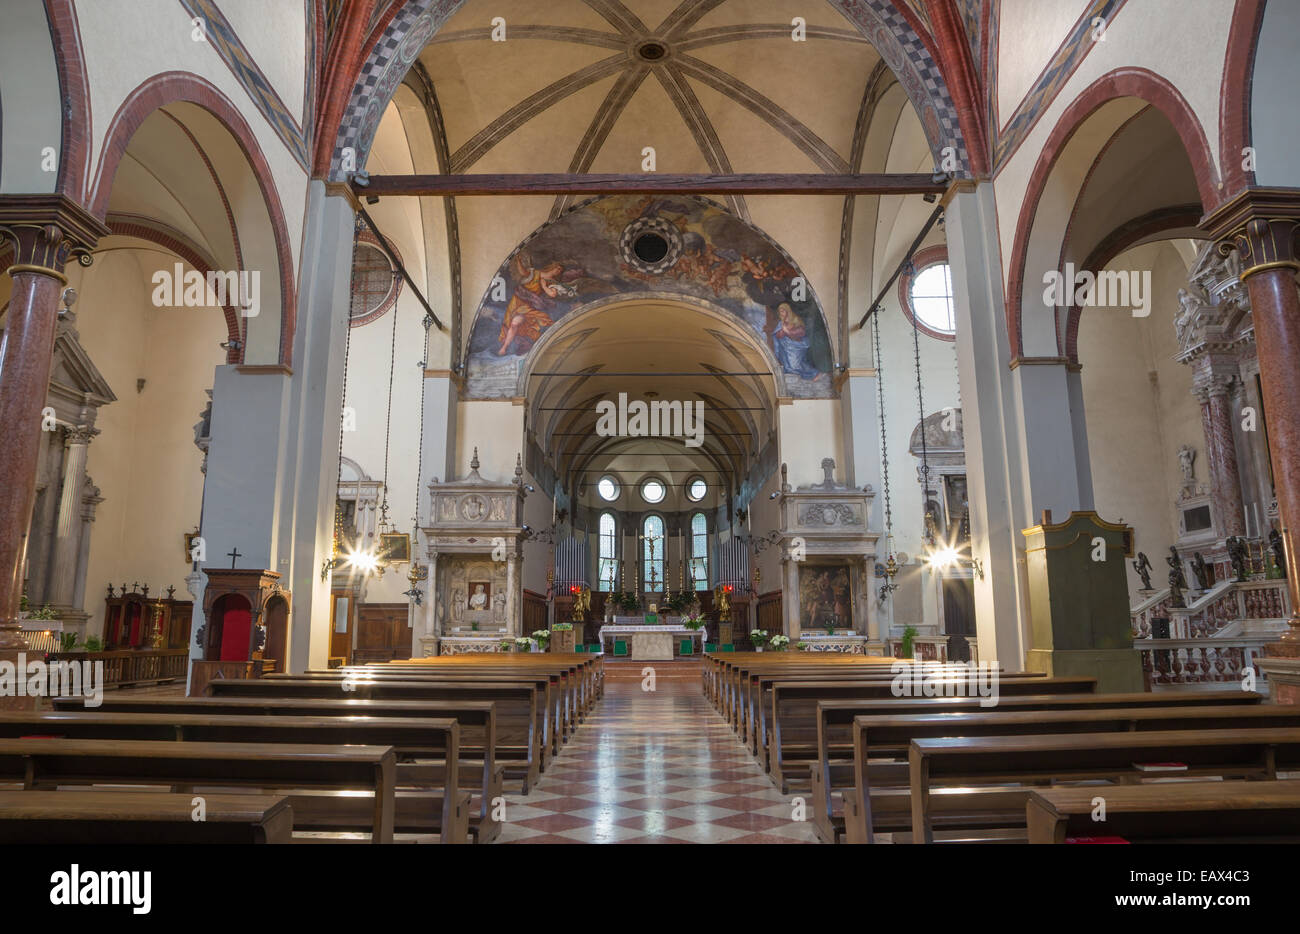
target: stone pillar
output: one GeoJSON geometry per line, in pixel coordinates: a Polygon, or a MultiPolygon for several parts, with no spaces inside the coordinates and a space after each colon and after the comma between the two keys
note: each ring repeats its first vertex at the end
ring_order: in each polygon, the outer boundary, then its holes
{"type": "Polygon", "coordinates": [[[27,536],[35,499],[36,474],[43,406],[48,389],[59,300],[67,281],[61,270],[74,253],[84,266],[90,263],[90,250],[109,229],[65,195],[0,195],[0,239],[13,248],[11,263],[6,272],[13,279],[5,333],[0,353],[0,425],[4,426],[5,443],[0,446],[0,524],[0,651],[25,649],[18,622],[27,536]]]}
{"type": "Polygon", "coordinates": [[[52,604],[61,608],[78,608],[73,604],[82,527],[81,516],[81,496],[89,442],[98,431],[88,427],[75,427],[66,429],[64,466],[61,493],[55,530],[54,557],[49,592],[52,604]]]}
{"type": "Polygon", "coordinates": [[[1290,630],[1267,649],[1269,655],[1300,659],[1300,519],[1300,367],[1300,296],[1297,292],[1297,235],[1300,230],[1300,194],[1293,190],[1247,189],[1217,210],[1201,225],[1216,239],[1222,240],[1221,251],[1236,249],[1240,257],[1240,280],[1246,285],[1250,298],[1276,491],[1286,556],[1286,569],[1291,607],[1290,630]]]}
{"type": "Polygon", "coordinates": [[[783,613],[785,617],[784,634],[794,643],[799,640],[801,633],[801,621],[799,615],[799,599],[798,576],[799,562],[787,557],[782,561],[783,585],[783,613]]]}
{"type": "Polygon", "coordinates": [[[1233,430],[1233,413],[1230,400],[1231,378],[1215,372],[1209,357],[1202,357],[1198,363],[1198,368],[1194,378],[1194,393],[1201,405],[1202,421],[1205,438],[1210,486],[1222,536],[1242,536],[1246,534],[1241,482],[1233,430]]]}

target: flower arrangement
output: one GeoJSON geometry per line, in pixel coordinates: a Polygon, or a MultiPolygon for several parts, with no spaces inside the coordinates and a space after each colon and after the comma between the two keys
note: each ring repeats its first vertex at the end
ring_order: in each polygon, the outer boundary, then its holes
{"type": "Polygon", "coordinates": [[[551,632],[546,629],[540,629],[531,634],[532,639],[535,640],[542,649],[544,651],[551,638],[551,632]]]}
{"type": "Polygon", "coordinates": [[[750,640],[753,644],[756,650],[761,650],[764,644],[768,639],[768,635],[765,630],[755,629],[750,631],[749,636],[750,640]]]}
{"type": "Polygon", "coordinates": [[[809,647],[807,643],[801,640],[796,645],[796,651],[808,651],[809,647]]]}
{"type": "Polygon", "coordinates": [[[784,651],[788,646],[790,641],[788,636],[778,634],[771,637],[769,644],[770,648],[775,651],[784,651]]]}
{"type": "Polygon", "coordinates": [[[705,619],[697,613],[692,613],[683,619],[682,625],[686,628],[697,631],[705,626],[705,619]]]}
{"type": "Polygon", "coordinates": [[[514,638],[515,650],[521,652],[531,652],[532,648],[532,641],[530,638],[521,636],[514,638]]]}
{"type": "Polygon", "coordinates": [[[500,648],[502,652],[510,652],[512,645],[512,641],[508,639],[503,639],[500,643],[500,648]]]}
{"type": "Polygon", "coordinates": [[[573,631],[573,623],[561,622],[553,625],[551,631],[573,631]]]}

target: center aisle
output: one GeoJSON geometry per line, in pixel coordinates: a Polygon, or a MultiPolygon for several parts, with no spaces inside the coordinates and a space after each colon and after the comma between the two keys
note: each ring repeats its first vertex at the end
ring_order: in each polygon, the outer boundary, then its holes
{"type": "Polygon", "coordinates": [[[782,796],[701,693],[700,662],[645,663],[606,659],[606,694],[528,796],[508,795],[500,843],[817,843],[811,821],[793,821],[793,796],[782,796]],[[642,690],[642,671],[647,666],[655,667],[655,691],[642,690]]]}

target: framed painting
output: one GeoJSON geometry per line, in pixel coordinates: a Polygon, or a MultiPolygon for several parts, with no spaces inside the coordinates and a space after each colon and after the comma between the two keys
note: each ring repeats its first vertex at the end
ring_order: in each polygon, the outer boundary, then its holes
{"type": "Polygon", "coordinates": [[[406,533],[386,533],[381,536],[380,553],[386,557],[390,563],[410,562],[410,536],[406,533]]]}
{"type": "Polygon", "coordinates": [[[832,565],[802,564],[799,568],[798,584],[799,614],[801,626],[808,628],[825,628],[833,625],[837,628],[848,628],[853,626],[850,573],[846,565],[832,565]]]}

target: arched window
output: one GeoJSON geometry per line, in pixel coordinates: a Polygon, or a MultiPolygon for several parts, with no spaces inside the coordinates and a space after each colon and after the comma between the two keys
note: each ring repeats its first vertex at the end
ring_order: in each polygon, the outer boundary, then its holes
{"type": "Polygon", "coordinates": [[[643,536],[643,571],[642,578],[644,591],[655,593],[664,591],[664,551],[665,541],[663,520],[659,516],[651,515],[645,518],[642,528],[643,536]]]}
{"type": "Polygon", "coordinates": [[[693,589],[698,591],[708,589],[708,541],[707,522],[705,514],[701,512],[696,512],[691,519],[692,545],[690,567],[691,578],[693,583],[693,589]]]}
{"type": "Polygon", "coordinates": [[[610,592],[616,589],[618,569],[617,564],[617,526],[613,513],[605,512],[600,515],[599,524],[597,591],[610,592]]]}
{"type": "Polygon", "coordinates": [[[899,277],[899,302],[906,316],[917,325],[920,332],[937,339],[951,341],[955,340],[955,313],[952,282],[946,247],[941,244],[917,251],[912,260],[912,268],[899,277]]]}

